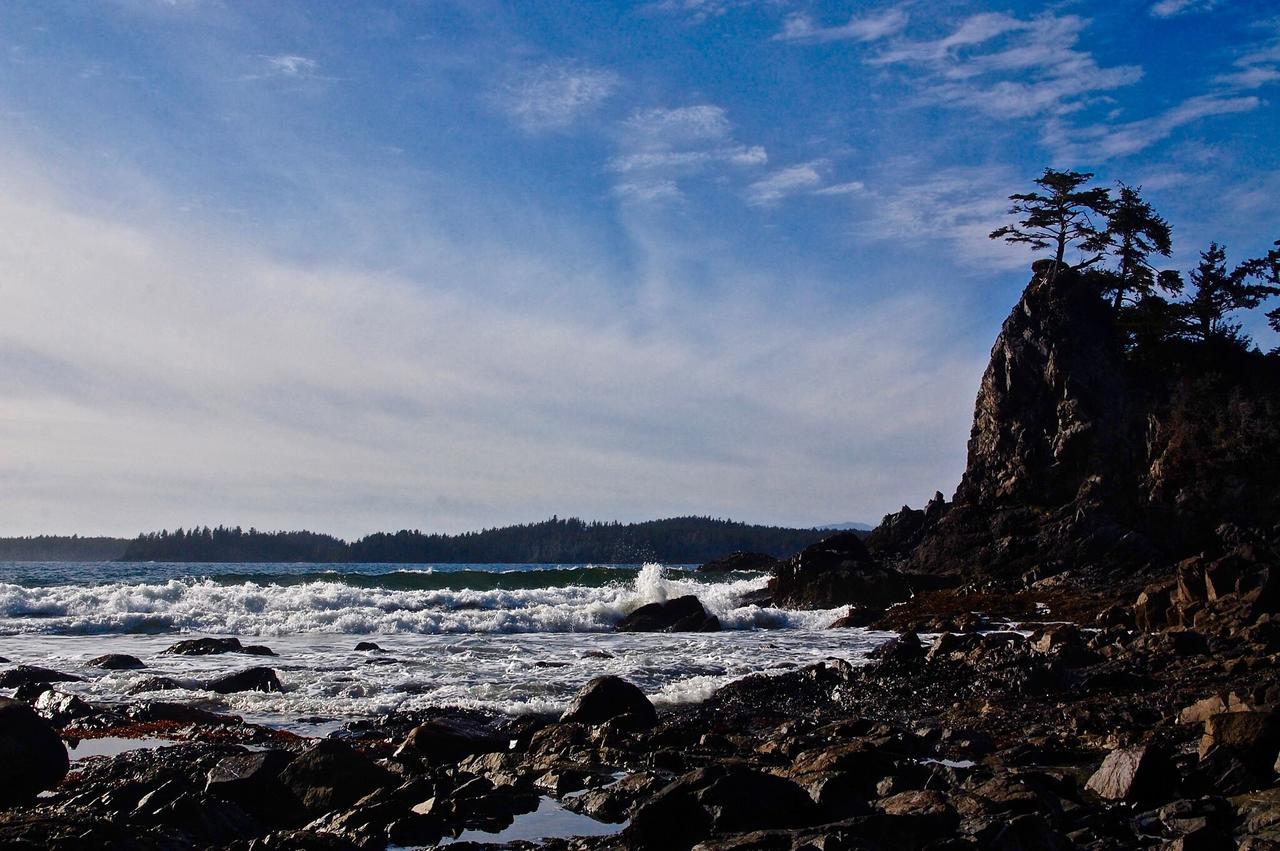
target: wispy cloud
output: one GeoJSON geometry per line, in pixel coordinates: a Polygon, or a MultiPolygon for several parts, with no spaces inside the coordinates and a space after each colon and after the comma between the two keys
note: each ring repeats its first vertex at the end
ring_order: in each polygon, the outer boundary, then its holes
{"type": "Polygon", "coordinates": [[[827,184],[827,173],[831,170],[828,160],[818,159],[776,170],[749,185],[745,196],[752,206],[766,207],[776,204],[789,197],[801,195],[835,196],[857,194],[865,188],[861,181],[852,181],[835,184],[827,184]]]}
{"type": "Polygon", "coordinates": [[[1220,4],[1221,0],[1161,0],[1150,7],[1150,13],[1153,17],[1162,18],[1168,18],[1190,13],[1203,12],[1211,10],[1220,4]]]}
{"type": "Polygon", "coordinates": [[[904,29],[908,21],[908,13],[901,7],[892,7],[877,14],[855,15],[843,24],[821,27],[806,13],[794,13],[787,18],[781,31],[774,36],[775,40],[809,43],[820,43],[851,40],[861,42],[871,42],[893,35],[904,29]]]}
{"type": "Polygon", "coordinates": [[[551,63],[521,72],[503,86],[497,97],[500,105],[516,124],[528,131],[533,132],[566,128],[593,111],[615,92],[621,81],[620,75],[610,70],[580,66],[573,63],[551,63]]]}
{"type": "Polygon", "coordinates": [[[658,0],[642,7],[643,12],[678,15],[693,23],[701,23],[724,15],[735,8],[751,5],[754,0],[658,0]]]}
{"type": "Polygon", "coordinates": [[[1263,103],[1257,96],[1238,96],[1218,94],[1205,94],[1191,97],[1155,116],[1118,124],[1101,124],[1072,129],[1052,122],[1045,133],[1046,142],[1058,151],[1060,157],[1070,160],[1086,159],[1096,161],[1131,155],[1141,151],[1167,138],[1180,128],[1208,117],[1252,111],[1263,103]]]}
{"type": "Polygon", "coordinates": [[[279,76],[297,78],[307,78],[315,76],[319,70],[319,63],[314,59],[299,55],[291,54],[278,55],[262,57],[267,67],[269,73],[279,76]]]}
{"type": "Polygon", "coordinates": [[[1096,94],[1132,85],[1142,77],[1142,69],[1135,65],[1101,67],[1090,53],[1076,47],[1089,22],[1079,16],[1046,14],[1025,20],[1002,13],[980,13],[965,19],[948,35],[935,40],[897,43],[869,60],[878,65],[902,65],[925,73],[921,97],[926,101],[975,110],[999,118],[1024,118],[1063,114],[1083,108],[1096,94]]]}
{"type": "Polygon", "coordinates": [[[718,166],[749,167],[764,165],[769,159],[762,146],[744,144],[735,138],[732,125],[724,109],[711,103],[675,108],[654,108],[637,111],[622,124],[618,140],[619,152],[610,161],[608,170],[625,177],[614,187],[617,193],[635,200],[669,200],[679,196],[678,179],[718,166]]]}

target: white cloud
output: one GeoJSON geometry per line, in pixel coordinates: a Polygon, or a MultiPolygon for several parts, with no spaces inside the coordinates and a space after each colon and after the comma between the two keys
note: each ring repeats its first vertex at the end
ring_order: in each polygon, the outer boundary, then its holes
{"type": "Polygon", "coordinates": [[[1150,7],[1150,13],[1153,17],[1168,18],[1190,13],[1204,12],[1211,10],[1219,4],[1219,0],[1160,0],[1150,7]]]}
{"type": "Polygon", "coordinates": [[[1100,93],[1134,84],[1142,77],[1142,69],[1134,64],[1101,68],[1091,54],[1076,47],[1088,21],[1079,17],[1045,14],[1025,20],[1001,13],[980,13],[963,20],[949,35],[932,41],[905,42],[893,45],[868,61],[883,65],[901,65],[924,73],[921,97],[926,101],[970,109],[1003,119],[1065,114],[1079,109],[1100,93]]]}
{"type": "Polygon", "coordinates": [[[299,55],[285,54],[284,55],[268,56],[262,57],[270,73],[284,77],[305,78],[315,76],[319,69],[319,65],[316,60],[299,55]]]}
{"type": "Polygon", "coordinates": [[[850,181],[823,187],[815,190],[811,194],[825,196],[848,195],[859,194],[865,190],[865,185],[860,181],[850,181]]]}
{"type": "MultiPolygon", "coordinates": [[[[181,230],[76,212],[87,206],[32,181],[30,167],[0,163],[0,261],[6,270],[0,326],[0,477],[9,493],[0,533],[68,530],[115,533],[197,522],[320,528],[350,535],[380,528],[458,529],[577,512],[608,519],[702,513],[793,523],[829,516],[833,504],[851,516],[871,516],[944,486],[959,472],[980,359],[937,347],[950,320],[945,303],[908,294],[843,315],[813,310],[794,281],[783,304],[749,299],[731,283],[755,273],[723,267],[731,300],[678,298],[667,313],[639,316],[626,302],[547,297],[540,307],[493,297],[502,290],[555,292],[568,273],[563,262],[444,242],[422,279],[274,260],[224,234],[203,234],[189,223],[181,230]]],[[[612,286],[603,279],[579,282],[588,292],[612,286]]]]}
{"type": "Polygon", "coordinates": [[[1242,90],[1254,89],[1280,81],[1280,69],[1270,67],[1254,66],[1230,73],[1214,76],[1214,82],[1233,89],[1242,90]]]}
{"type": "Polygon", "coordinates": [[[678,180],[724,166],[747,169],[764,165],[769,159],[763,146],[744,144],[735,138],[733,127],[724,109],[709,103],[676,108],[652,108],[638,111],[622,123],[618,137],[618,151],[609,161],[608,170],[625,177],[615,188],[615,194],[633,200],[668,200],[679,195],[678,180]]]}
{"type": "Polygon", "coordinates": [[[531,132],[562,129],[569,126],[594,110],[616,91],[621,78],[611,70],[582,67],[569,63],[555,63],[524,71],[504,86],[498,97],[500,104],[516,124],[531,132]]]}
{"type": "Polygon", "coordinates": [[[747,196],[750,203],[757,206],[765,206],[773,204],[792,194],[813,189],[821,185],[823,179],[812,163],[805,163],[778,170],[753,183],[748,187],[747,196]]]}
{"type": "Polygon", "coordinates": [[[1258,108],[1262,102],[1258,97],[1209,94],[1193,96],[1155,116],[1119,124],[1104,124],[1073,128],[1051,123],[1045,134],[1046,142],[1057,150],[1059,157],[1069,160],[1086,159],[1096,161],[1135,154],[1167,138],[1180,128],[1211,116],[1248,112],[1258,108]]]}
{"type": "Polygon", "coordinates": [[[782,31],[774,36],[775,40],[817,43],[851,40],[861,42],[875,41],[900,32],[907,25],[908,15],[902,7],[887,8],[878,14],[854,15],[844,24],[826,27],[816,25],[811,17],[803,13],[792,14],[785,21],[782,31]]]}

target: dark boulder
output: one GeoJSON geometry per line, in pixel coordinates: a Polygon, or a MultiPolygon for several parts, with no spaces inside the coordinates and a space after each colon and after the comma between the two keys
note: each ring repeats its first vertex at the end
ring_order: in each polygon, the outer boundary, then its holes
{"type": "Polygon", "coordinates": [[[125,693],[131,696],[151,692],[181,689],[182,685],[175,679],[164,676],[150,676],[142,679],[128,687],[125,693]]]}
{"type": "Polygon", "coordinates": [[[1239,711],[1212,715],[1206,719],[1199,750],[1202,760],[1215,750],[1226,751],[1260,773],[1269,772],[1274,766],[1280,747],[1280,711],[1239,711]]]}
{"type": "Polygon", "coordinates": [[[762,571],[771,570],[777,564],[778,558],[762,553],[739,551],[706,563],[697,568],[697,572],[762,571]]]}
{"type": "Polygon", "coordinates": [[[107,670],[133,670],[145,668],[145,664],[137,657],[127,654],[112,653],[100,656],[90,660],[87,664],[107,670]]]}
{"type": "Polygon", "coordinates": [[[0,688],[17,688],[27,684],[82,681],[80,677],[37,666],[19,665],[15,667],[0,673],[0,688]]]}
{"type": "Polygon", "coordinates": [[[148,701],[131,705],[127,711],[127,716],[132,720],[139,722],[160,722],[193,723],[215,725],[229,725],[238,724],[242,721],[238,716],[215,713],[187,704],[159,701],[148,701]]]}
{"type": "Polygon", "coordinates": [[[93,707],[79,696],[49,689],[43,692],[36,700],[34,704],[35,711],[56,726],[61,727],[73,720],[90,716],[96,713],[93,707]]]}
{"type": "Polygon", "coordinates": [[[395,758],[402,761],[413,760],[428,765],[453,764],[471,755],[505,751],[509,743],[507,739],[484,730],[474,729],[441,721],[429,721],[414,728],[405,739],[395,753],[395,758]]]}
{"type": "Polygon", "coordinates": [[[227,756],[208,771],[205,791],[213,796],[238,804],[249,813],[270,824],[287,825],[298,821],[302,814],[299,802],[281,780],[281,775],[294,759],[294,753],[282,750],[268,750],[227,756]]]}
{"type": "Polygon", "coordinates": [[[333,739],[325,739],[317,742],[297,756],[280,774],[281,781],[293,794],[308,814],[317,815],[347,807],[374,790],[393,782],[394,776],[366,756],[343,743],[333,739]]]}
{"type": "Polygon", "coordinates": [[[696,596],[686,595],[666,602],[650,603],[640,607],[623,618],[616,627],[619,632],[711,632],[720,630],[720,621],[708,613],[696,596]]]}
{"type": "Polygon", "coordinates": [[[249,655],[274,656],[274,652],[262,645],[244,645],[236,638],[204,638],[185,640],[176,643],[162,652],[166,654],[181,655],[215,655],[229,653],[237,653],[249,655]]]}
{"type": "Polygon", "coordinates": [[[711,835],[774,829],[796,828],[813,824],[819,811],[808,793],[792,781],[740,765],[715,765],[683,775],[637,808],[625,833],[626,847],[640,849],[688,849],[711,835]]]}
{"type": "Polygon", "coordinates": [[[361,641],[356,644],[354,650],[358,652],[382,652],[382,648],[377,643],[366,641],[361,641]]]}
{"type": "Polygon", "coordinates": [[[657,722],[656,711],[647,697],[638,687],[618,677],[609,675],[593,679],[580,690],[561,717],[561,722],[574,722],[590,725],[598,725],[623,716],[630,716],[642,725],[651,726],[657,722]]]}
{"type": "Polygon", "coordinates": [[[223,694],[248,691],[271,692],[284,691],[275,671],[267,667],[254,667],[236,673],[224,675],[204,682],[203,689],[223,694]]]}
{"type": "Polygon", "coordinates": [[[7,807],[30,802],[39,792],[56,787],[69,770],[69,758],[65,747],[58,735],[49,724],[28,706],[15,700],[0,697],[0,807],[7,807]]]}
{"type": "Polygon", "coordinates": [[[881,609],[910,598],[911,590],[905,577],[896,570],[882,566],[873,559],[859,537],[851,532],[842,532],[814,544],[777,566],[773,588],[775,605],[791,608],[828,608],[852,604],[881,609]]]}

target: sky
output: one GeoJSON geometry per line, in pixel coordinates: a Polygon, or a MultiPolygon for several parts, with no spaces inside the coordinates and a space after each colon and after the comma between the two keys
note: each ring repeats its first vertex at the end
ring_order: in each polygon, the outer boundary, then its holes
{"type": "MultiPolygon", "coordinates": [[[[1134,183],[1175,228],[1173,267],[1187,269],[1210,239],[1226,243],[1232,261],[1260,254],[1280,235],[1280,11],[1270,2],[1159,0],[1025,4],[757,0],[320,2],[199,0],[8,0],[0,6],[0,534],[118,534],[196,524],[318,529],[346,536],[399,527],[453,532],[559,516],[628,521],[694,514],[789,526],[864,521],[955,488],[962,473],[975,393],[994,337],[1027,280],[1032,254],[986,239],[1006,218],[1007,199],[1048,166],[1095,172],[1100,183],[1134,183]]],[[[1245,323],[1265,349],[1280,343],[1258,315],[1245,323]]]]}

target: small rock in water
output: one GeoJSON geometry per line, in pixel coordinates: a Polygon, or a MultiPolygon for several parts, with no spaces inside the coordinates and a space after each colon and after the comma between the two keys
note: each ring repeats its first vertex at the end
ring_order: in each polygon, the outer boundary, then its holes
{"type": "Polygon", "coordinates": [[[204,683],[204,689],[223,694],[248,691],[271,692],[279,692],[283,689],[276,673],[273,669],[265,667],[254,667],[243,671],[215,678],[204,683]]]}
{"type": "Polygon", "coordinates": [[[103,655],[90,660],[87,664],[107,670],[133,670],[145,668],[145,664],[137,657],[127,654],[112,653],[103,655]]]}
{"type": "Polygon", "coordinates": [[[17,688],[23,685],[35,683],[70,682],[82,681],[80,677],[37,666],[20,665],[0,673],[0,688],[17,688]]]}
{"type": "Polygon", "coordinates": [[[276,655],[273,651],[263,645],[242,645],[238,639],[233,637],[220,639],[207,637],[203,638],[186,640],[178,642],[162,652],[166,654],[179,655],[214,655],[228,653],[238,653],[250,655],[272,656],[276,655]]]}
{"type": "Polygon", "coordinates": [[[149,676],[130,686],[125,693],[131,696],[144,693],[158,691],[174,690],[182,688],[181,684],[170,677],[158,676],[149,676]]]}
{"type": "Polygon", "coordinates": [[[619,632],[704,632],[719,631],[721,627],[718,618],[708,613],[695,595],[687,595],[669,601],[646,604],[627,615],[616,627],[619,632]]]}
{"type": "Polygon", "coordinates": [[[65,747],[58,735],[48,723],[29,707],[15,700],[0,697],[0,767],[0,807],[7,807],[25,803],[35,798],[39,792],[55,787],[69,770],[69,758],[65,747]]]}
{"type": "Polygon", "coordinates": [[[383,650],[379,645],[373,642],[366,641],[362,641],[357,643],[354,649],[358,652],[364,652],[368,651],[375,652],[382,652],[383,650]]]}
{"type": "Polygon", "coordinates": [[[43,692],[35,701],[34,708],[41,716],[47,719],[56,726],[63,726],[71,720],[88,716],[94,714],[94,710],[88,703],[78,696],[49,689],[43,692]]]}
{"type": "Polygon", "coordinates": [[[561,722],[575,722],[591,725],[598,725],[624,715],[630,715],[643,724],[651,726],[657,722],[656,711],[647,697],[638,687],[616,676],[603,676],[592,680],[579,692],[561,717],[561,722]]]}
{"type": "Polygon", "coordinates": [[[697,572],[761,571],[771,570],[778,564],[778,558],[762,553],[738,551],[706,563],[697,568],[697,572]]]}

